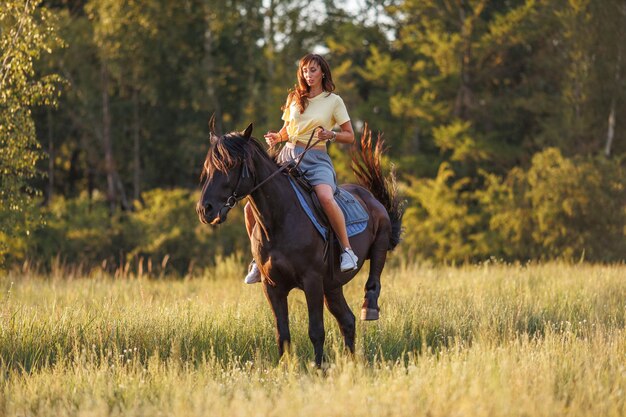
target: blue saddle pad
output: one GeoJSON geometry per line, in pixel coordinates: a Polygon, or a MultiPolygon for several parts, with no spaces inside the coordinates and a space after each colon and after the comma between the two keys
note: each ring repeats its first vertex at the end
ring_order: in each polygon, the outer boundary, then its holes
{"type": "MultiPolygon", "coordinates": [[[[346,226],[348,237],[351,237],[360,233],[366,228],[369,219],[369,215],[359,202],[347,191],[337,186],[337,191],[335,194],[335,199],[343,212],[346,222],[346,226]]],[[[300,188],[290,176],[289,179],[290,183],[296,194],[301,206],[315,227],[325,240],[327,228],[320,223],[316,217],[313,210],[307,201],[300,188]]]]}

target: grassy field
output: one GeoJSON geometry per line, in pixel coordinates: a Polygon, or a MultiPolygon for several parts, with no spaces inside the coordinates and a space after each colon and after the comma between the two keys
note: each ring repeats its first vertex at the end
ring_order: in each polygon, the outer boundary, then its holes
{"type": "MultiPolygon", "coordinates": [[[[398,263],[384,272],[380,321],[357,324],[357,356],[353,359],[344,356],[338,326],[326,313],[326,371],[316,370],[311,364],[313,353],[307,334],[307,318],[303,293],[294,290],[290,299],[293,353],[279,362],[275,346],[273,318],[260,286],[241,283],[243,265],[234,259],[227,259],[201,277],[183,280],[116,278],[95,273],[84,277],[58,271],[47,276],[13,273],[0,278],[0,416],[432,416],[626,416],[626,267],[565,264],[523,265],[490,264],[453,268],[398,263]]],[[[345,288],[349,303],[357,314],[366,277],[364,272],[345,288]]]]}

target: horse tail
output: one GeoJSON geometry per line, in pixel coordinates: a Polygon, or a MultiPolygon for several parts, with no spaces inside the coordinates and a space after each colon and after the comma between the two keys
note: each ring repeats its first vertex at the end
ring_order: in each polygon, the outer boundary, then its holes
{"type": "Polygon", "coordinates": [[[363,131],[360,142],[361,148],[359,152],[354,145],[351,151],[352,169],[360,185],[371,191],[375,198],[383,204],[391,220],[391,232],[389,246],[389,250],[393,250],[399,243],[401,239],[402,230],[402,219],[404,212],[404,202],[399,198],[395,169],[392,165],[388,178],[383,175],[381,167],[381,158],[384,142],[380,133],[378,135],[378,140],[373,145],[371,131],[366,124],[363,131]]]}

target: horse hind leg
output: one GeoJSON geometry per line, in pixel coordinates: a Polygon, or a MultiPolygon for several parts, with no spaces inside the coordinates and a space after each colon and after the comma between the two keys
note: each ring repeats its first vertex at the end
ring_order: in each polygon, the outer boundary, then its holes
{"type": "Polygon", "coordinates": [[[375,241],[370,250],[370,269],[368,279],[365,285],[365,294],[361,312],[361,320],[367,321],[379,319],[380,311],[378,304],[378,299],[380,295],[381,287],[380,277],[386,261],[389,239],[387,233],[379,233],[375,241]]]}
{"type": "Polygon", "coordinates": [[[354,354],[355,348],[355,317],[345,299],[342,288],[340,287],[325,293],[325,302],[327,307],[331,313],[336,319],[339,325],[342,335],[343,335],[345,348],[352,354],[354,354]]]}

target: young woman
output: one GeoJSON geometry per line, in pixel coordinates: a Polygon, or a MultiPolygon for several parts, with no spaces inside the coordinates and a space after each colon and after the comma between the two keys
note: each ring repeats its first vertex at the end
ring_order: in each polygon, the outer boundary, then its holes
{"type": "MultiPolygon", "coordinates": [[[[318,139],[348,144],[354,142],[354,134],[347,110],[341,97],[333,93],[335,89],[329,65],[322,56],[315,54],[308,54],[300,59],[297,72],[297,83],[287,98],[282,117],[285,125],[277,132],[268,132],[263,136],[270,147],[279,142],[288,141],[278,157],[279,162],[287,161],[301,154],[313,130],[321,125],[316,134],[318,139]],[[335,125],[340,126],[340,131],[332,131],[335,125]]],[[[334,168],[325,144],[319,144],[306,153],[300,165],[314,189],[325,213],[343,248],[340,260],[340,267],[343,272],[356,269],[358,260],[351,248],[347,235],[344,216],[333,196],[337,186],[334,168]]],[[[260,271],[253,261],[250,265],[248,274],[244,280],[249,284],[261,281],[260,271]]],[[[247,233],[251,235],[255,222],[251,207],[247,204],[244,211],[247,233]]]]}

